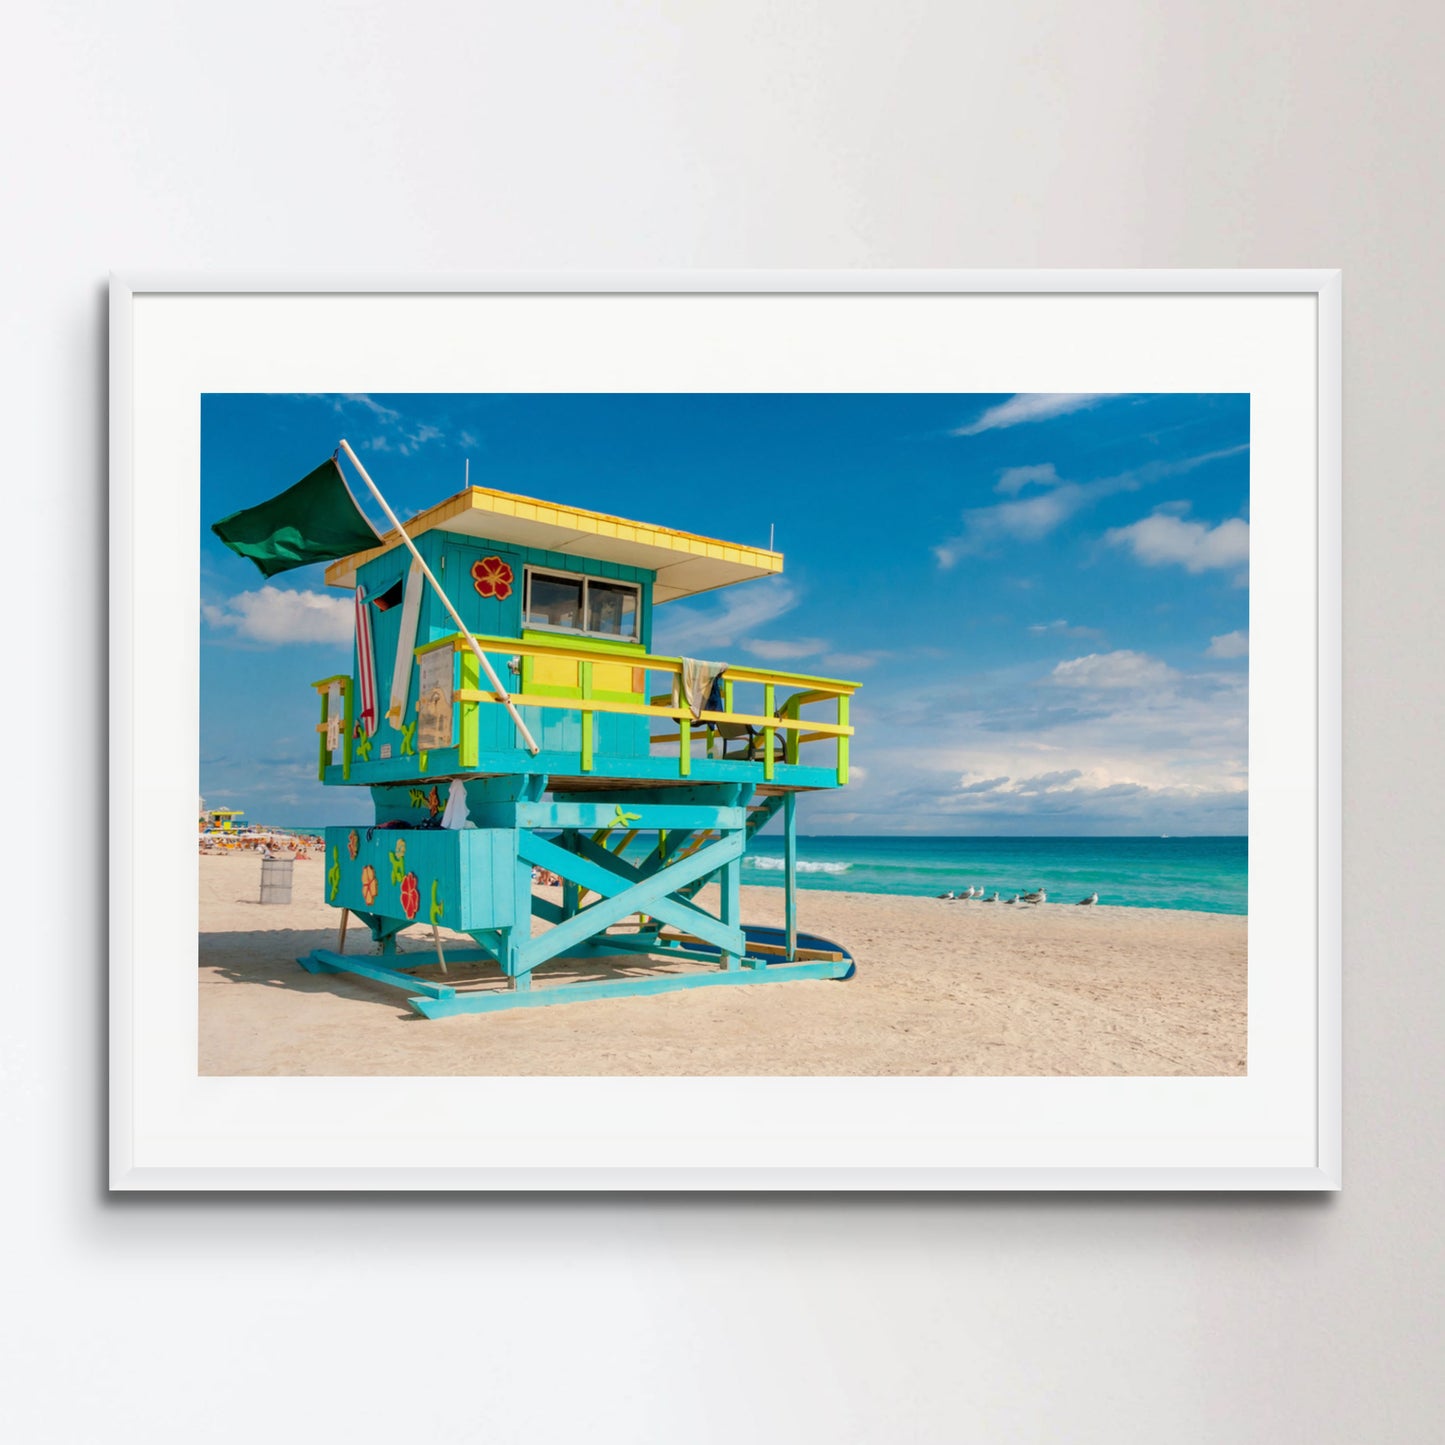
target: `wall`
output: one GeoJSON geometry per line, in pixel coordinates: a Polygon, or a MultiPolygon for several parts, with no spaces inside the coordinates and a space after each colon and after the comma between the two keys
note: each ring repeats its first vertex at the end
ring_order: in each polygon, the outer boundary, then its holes
{"type": "Polygon", "coordinates": [[[34,539],[13,596],[46,596],[63,560],[62,628],[20,642],[7,709],[31,749],[36,708],[69,767],[25,767],[14,792],[23,827],[4,830],[13,932],[0,1028],[0,1159],[4,1159],[0,1422],[12,1441],[451,1440],[1277,1442],[1435,1441],[1440,1433],[1442,1002],[1439,931],[1442,670],[1433,661],[1444,597],[1438,403],[1442,382],[1440,6],[1409,0],[1259,6],[1242,0],[1020,0],[1008,6],[849,3],[352,5],[264,0],[246,7],[60,0],[11,15],[4,88],[6,324],[0,338],[10,525],[34,539]],[[108,269],[384,271],[676,266],[1344,266],[1347,279],[1347,1184],[1339,1198],[636,1199],[106,1198],[102,1190],[104,861],[90,835],[104,784],[100,758],[105,498],[104,278],[108,269]]]}

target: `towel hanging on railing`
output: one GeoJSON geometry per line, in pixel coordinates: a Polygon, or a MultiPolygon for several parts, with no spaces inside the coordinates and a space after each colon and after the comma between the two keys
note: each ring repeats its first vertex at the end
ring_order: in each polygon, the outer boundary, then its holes
{"type": "Polygon", "coordinates": [[[681,661],[681,680],[683,695],[695,721],[700,720],[703,711],[723,711],[721,679],[726,670],[726,664],[683,657],[681,661]]]}

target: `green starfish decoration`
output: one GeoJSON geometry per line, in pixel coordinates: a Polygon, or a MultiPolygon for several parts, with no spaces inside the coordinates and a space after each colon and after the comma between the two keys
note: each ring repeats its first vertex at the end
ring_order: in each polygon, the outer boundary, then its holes
{"type": "Polygon", "coordinates": [[[332,847],[332,863],[327,875],[330,891],[329,897],[331,902],[335,902],[338,893],[341,876],[341,871],[339,861],[339,851],[338,847],[332,847]]]}
{"type": "Polygon", "coordinates": [[[364,733],[354,742],[353,753],[355,757],[364,761],[370,761],[372,738],[364,733]]]}
{"type": "Polygon", "coordinates": [[[434,879],[431,884],[431,897],[429,917],[431,923],[438,924],[444,912],[444,906],[438,894],[438,880],[434,879]]]}
{"type": "Polygon", "coordinates": [[[388,854],[391,865],[390,881],[394,884],[399,884],[406,874],[405,853],[405,840],[399,840],[395,850],[388,854]]]}
{"type": "Polygon", "coordinates": [[[615,808],[615,818],[608,826],[609,830],[614,827],[619,827],[627,828],[631,823],[640,821],[642,814],[624,811],[622,805],[618,804],[615,808]]]}
{"type": "Polygon", "coordinates": [[[400,755],[415,755],[414,737],[417,725],[416,718],[409,724],[404,724],[400,730],[402,739],[400,750],[400,755]]]}

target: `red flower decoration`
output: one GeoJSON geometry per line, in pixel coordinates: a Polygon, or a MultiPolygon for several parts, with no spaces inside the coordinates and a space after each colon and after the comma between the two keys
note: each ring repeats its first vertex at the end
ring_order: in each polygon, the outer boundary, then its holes
{"type": "Polygon", "coordinates": [[[361,887],[363,897],[368,907],[373,904],[378,894],[379,888],[378,879],[374,867],[369,864],[363,867],[361,887]]]}
{"type": "Polygon", "coordinates": [[[514,578],[513,569],[499,557],[491,556],[472,565],[471,572],[477,593],[483,597],[503,600],[511,595],[514,578]]]}
{"type": "Polygon", "coordinates": [[[407,919],[414,919],[420,906],[420,894],[418,880],[415,873],[407,873],[402,881],[400,892],[401,905],[407,919]]]}
{"type": "Polygon", "coordinates": [[[357,831],[353,830],[349,833],[347,844],[349,856],[353,861],[357,858],[359,850],[359,837],[357,831]]]}

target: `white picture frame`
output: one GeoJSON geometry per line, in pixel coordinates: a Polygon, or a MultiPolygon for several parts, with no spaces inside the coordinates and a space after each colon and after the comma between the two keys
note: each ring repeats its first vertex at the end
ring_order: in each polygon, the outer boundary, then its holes
{"type": "Polygon", "coordinates": [[[116,1190],[266,1189],[631,1190],[1334,1190],[1341,1184],[1341,275],[1334,270],[756,272],[396,278],[120,275],[110,285],[110,806],[110,1186],[116,1190]],[[1262,631],[1265,663],[1251,667],[1250,1068],[1245,1079],[685,1079],[198,1078],[195,1057],[195,900],[174,882],[193,872],[195,664],[196,583],[183,557],[196,549],[199,398],[204,391],[495,390],[577,389],[591,364],[595,390],[1251,390],[1260,429],[1278,412],[1269,473],[1293,499],[1276,514],[1256,504],[1252,524],[1252,634],[1262,631]],[[709,356],[687,353],[701,308],[727,324],[709,334],[709,356]],[[554,343],[564,334],[578,343],[561,362],[554,343]]]}

